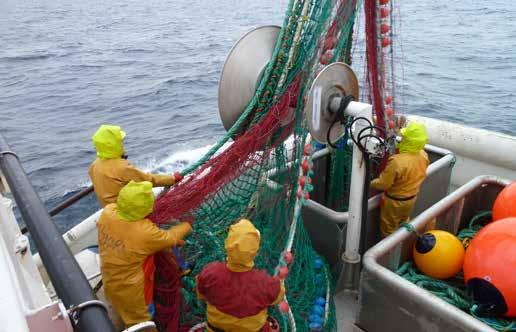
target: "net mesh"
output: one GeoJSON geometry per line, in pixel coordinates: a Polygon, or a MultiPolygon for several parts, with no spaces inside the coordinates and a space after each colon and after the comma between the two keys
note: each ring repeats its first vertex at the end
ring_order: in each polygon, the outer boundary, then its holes
{"type": "MultiPolygon", "coordinates": [[[[323,66],[333,61],[349,61],[352,31],[357,4],[356,0],[329,1],[317,0],[290,0],[275,50],[254,96],[238,120],[223,138],[201,159],[183,172],[189,175],[179,184],[157,199],[151,220],[165,226],[179,219],[191,217],[195,220],[194,231],[182,249],[182,256],[195,265],[190,273],[177,280],[178,265],[171,253],[158,253],[156,260],[156,284],[155,288],[156,320],[163,330],[178,331],[178,319],[183,330],[205,320],[205,304],[195,298],[195,277],[207,263],[225,260],[224,242],[228,226],[243,216],[251,220],[262,234],[262,243],[256,259],[256,267],[275,275],[278,266],[287,265],[284,256],[285,251],[292,251],[293,257],[285,283],[290,312],[284,313],[275,308],[270,308],[270,314],[278,321],[282,331],[292,330],[309,331],[315,303],[324,299],[324,313],[320,315],[322,328],[326,331],[337,331],[334,303],[330,297],[332,282],[329,269],[312,247],[298,210],[311,186],[305,184],[298,198],[298,178],[314,147],[306,144],[309,140],[302,113],[304,101],[312,81],[323,66]],[[173,312],[182,312],[179,320],[173,312]],[[288,136],[290,144],[283,144],[288,136]],[[232,144],[225,144],[234,137],[232,144]]],[[[333,204],[343,210],[347,208],[344,186],[349,182],[348,169],[349,150],[342,148],[332,155],[333,176],[339,181],[331,185],[333,204]]],[[[304,174],[309,176],[313,173],[305,170],[304,174]]]]}

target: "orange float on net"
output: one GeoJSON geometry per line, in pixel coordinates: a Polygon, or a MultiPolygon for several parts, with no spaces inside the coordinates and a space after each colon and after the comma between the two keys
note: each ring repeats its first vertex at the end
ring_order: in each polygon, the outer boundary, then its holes
{"type": "Polygon", "coordinates": [[[393,99],[392,96],[388,96],[385,98],[385,102],[388,106],[389,105],[391,104],[393,99]]]}
{"type": "Polygon", "coordinates": [[[516,182],[513,182],[504,188],[498,195],[495,201],[492,211],[492,220],[495,221],[511,217],[516,217],[516,182]]]}
{"type": "Polygon", "coordinates": [[[288,313],[290,309],[289,305],[286,301],[282,301],[280,304],[280,310],[284,313],[288,313]]]}
{"type": "Polygon", "coordinates": [[[516,317],[516,275],[515,271],[516,263],[516,218],[507,218],[488,224],[471,241],[466,252],[464,264],[464,278],[469,292],[472,296],[474,302],[478,307],[478,314],[512,317],[516,317]]]}
{"type": "Polygon", "coordinates": [[[330,50],[329,50],[325,52],[321,57],[320,63],[324,65],[330,63],[334,56],[332,51],[330,50]]]}
{"type": "Polygon", "coordinates": [[[380,14],[381,18],[385,18],[389,16],[390,12],[389,9],[385,8],[381,8],[380,10],[380,14]]]}
{"type": "Polygon", "coordinates": [[[285,262],[290,265],[293,260],[293,256],[291,252],[290,251],[286,251],[288,252],[285,252],[284,256],[285,262]]]}
{"type": "Polygon", "coordinates": [[[458,238],[452,234],[448,232],[440,230],[432,230],[418,237],[413,249],[413,257],[418,269],[426,275],[438,279],[447,279],[452,277],[458,273],[462,267],[464,259],[464,249],[462,244],[458,238]]]}
{"type": "Polygon", "coordinates": [[[385,37],[381,40],[382,47],[384,47],[384,48],[390,45],[391,44],[391,40],[389,38],[385,37]]]}
{"type": "Polygon", "coordinates": [[[311,144],[307,144],[304,146],[304,150],[303,151],[305,156],[308,156],[310,154],[311,148],[311,144]]]}
{"type": "MultiPolygon", "coordinates": [[[[297,194],[297,198],[300,199],[301,199],[303,195],[303,191],[302,189],[298,189],[297,194]]],[[[308,192],[305,192],[304,198],[305,200],[309,200],[310,198],[310,196],[308,192]]]]}
{"type": "Polygon", "coordinates": [[[337,38],[332,36],[330,36],[326,38],[323,45],[323,51],[325,51],[329,50],[334,49],[337,43],[337,38]]]}
{"type": "MultiPolygon", "coordinates": [[[[386,108],[386,110],[385,110],[388,117],[391,118],[393,116],[393,112],[392,108],[388,107],[390,108],[386,108]]],[[[392,127],[391,129],[393,129],[392,127]]]]}
{"type": "Polygon", "coordinates": [[[287,267],[285,266],[281,266],[279,270],[278,277],[283,280],[288,276],[289,271],[287,267]]]}
{"type": "Polygon", "coordinates": [[[303,176],[301,178],[300,176],[299,183],[300,187],[303,188],[304,188],[306,182],[306,178],[307,177],[303,176]]]}
{"type": "Polygon", "coordinates": [[[382,25],[381,23],[380,30],[382,34],[384,34],[389,32],[390,30],[390,26],[388,24],[384,23],[382,25]]]}
{"type": "Polygon", "coordinates": [[[301,166],[304,173],[305,174],[307,174],[309,170],[310,166],[308,159],[304,159],[301,166]]]}

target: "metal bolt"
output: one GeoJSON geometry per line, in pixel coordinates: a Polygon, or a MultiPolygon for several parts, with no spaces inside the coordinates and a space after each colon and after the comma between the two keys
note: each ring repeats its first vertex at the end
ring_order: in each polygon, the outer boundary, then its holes
{"type": "Polygon", "coordinates": [[[15,253],[20,253],[22,256],[26,254],[28,250],[29,241],[27,236],[23,235],[21,235],[17,237],[15,244],[15,253]]]}

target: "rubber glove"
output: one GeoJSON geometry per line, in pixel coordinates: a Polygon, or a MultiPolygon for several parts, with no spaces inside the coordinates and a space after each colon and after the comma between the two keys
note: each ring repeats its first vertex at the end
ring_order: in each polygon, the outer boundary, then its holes
{"type": "Polygon", "coordinates": [[[182,174],[176,171],[176,172],[173,173],[174,179],[176,184],[177,183],[179,182],[184,178],[182,174]]]}

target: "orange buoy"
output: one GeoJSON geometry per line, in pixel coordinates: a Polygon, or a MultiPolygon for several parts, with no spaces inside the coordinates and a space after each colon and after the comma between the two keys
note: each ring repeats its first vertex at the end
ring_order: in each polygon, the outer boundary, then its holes
{"type": "Polygon", "coordinates": [[[487,225],[471,240],[466,252],[464,264],[464,277],[468,290],[479,309],[479,313],[499,316],[516,317],[516,218],[507,218],[487,225]]]}
{"type": "Polygon", "coordinates": [[[512,217],[516,217],[516,182],[512,182],[512,183],[505,187],[498,195],[493,206],[492,213],[492,220],[495,221],[506,218],[512,217]]]}
{"type": "Polygon", "coordinates": [[[464,249],[459,239],[451,233],[440,230],[432,230],[418,237],[413,249],[413,257],[417,267],[426,275],[438,279],[446,279],[454,276],[461,270],[464,259],[464,249]]]}

